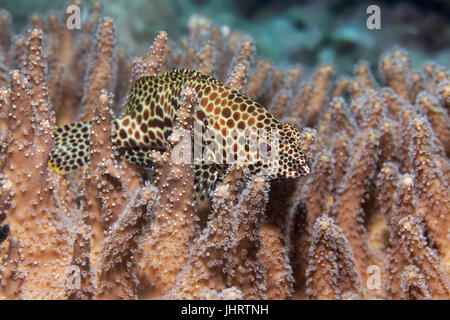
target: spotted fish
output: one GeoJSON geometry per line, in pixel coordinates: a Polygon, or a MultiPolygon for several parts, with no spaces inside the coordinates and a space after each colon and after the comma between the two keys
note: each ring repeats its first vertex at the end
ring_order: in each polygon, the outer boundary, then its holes
{"type": "MultiPolygon", "coordinates": [[[[197,194],[202,200],[211,191],[227,167],[238,159],[243,160],[249,173],[255,173],[264,170],[265,174],[273,178],[299,177],[308,174],[310,169],[305,157],[300,148],[301,138],[299,131],[290,124],[282,123],[262,106],[245,95],[228,87],[214,78],[195,71],[183,70],[175,70],[159,76],[143,77],[135,81],[129,92],[124,115],[112,122],[112,141],[118,151],[122,153],[128,162],[143,167],[152,167],[151,152],[155,150],[163,151],[172,132],[179,108],[183,89],[187,87],[193,88],[197,95],[197,106],[194,112],[194,137],[200,137],[202,151],[199,156],[194,154],[194,180],[197,194]],[[263,151],[269,161],[263,161],[261,155],[263,151]]],[[[79,122],[59,127],[55,131],[55,147],[50,157],[49,165],[58,172],[67,173],[81,167],[88,161],[90,122],[79,122]]]]}

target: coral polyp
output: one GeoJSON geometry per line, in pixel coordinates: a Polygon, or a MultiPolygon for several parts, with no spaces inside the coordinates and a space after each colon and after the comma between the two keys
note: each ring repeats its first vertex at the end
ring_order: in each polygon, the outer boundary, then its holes
{"type": "MultiPolygon", "coordinates": [[[[171,40],[165,31],[160,32],[145,55],[133,59],[117,41],[114,19],[102,16],[101,4],[95,3],[78,31],[69,30],[56,12],[44,17],[34,16],[25,35],[12,35],[10,13],[0,11],[0,208],[0,296],[4,299],[448,299],[450,295],[449,200],[449,131],[450,71],[432,62],[414,70],[408,52],[396,47],[381,56],[377,73],[365,62],[357,62],[353,74],[335,77],[333,65],[323,65],[307,77],[300,66],[279,67],[255,54],[255,44],[250,36],[196,17],[190,21],[188,36],[171,40]],[[126,98],[135,81],[143,77],[156,79],[178,68],[213,78],[259,106],[285,124],[285,128],[295,139],[297,161],[304,154],[311,166],[309,176],[274,180],[237,162],[223,169],[206,202],[196,202],[196,172],[193,164],[175,161],[182,135],[167,134],[164,146],[146,151],[154,169],[145,170],[130,163],[110,138],[115,126],[113,120],[126,114],[126,98]],[[76,122],[89,123],[84,161],[78,169],[62,175],[47,165],[51,154],[62,138],[56,128],[76,122]]],[[[171,119],[173,131],[193,134],[198,110],[202,105],[201,92],[189,81],[177,94],[177,116],[171,119]]]]}

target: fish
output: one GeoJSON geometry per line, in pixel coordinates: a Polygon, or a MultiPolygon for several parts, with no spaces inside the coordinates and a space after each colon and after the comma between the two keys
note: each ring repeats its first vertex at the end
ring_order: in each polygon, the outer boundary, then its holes
{"type": "MultiPolygon", "coordinates": [[[[152,168],[151,152],[165,150],[170,136],[173,132],[181,102],[183,90],[188,87],[194,89],[197,97],[196,107],[193,113],[194,123],[194,143],[199,140],[202,152],[193,155],[194,178],[195,190],[200,200],[204,200],[214,188],[227,168],[238,160],[245,165],[247,174],[261,173],[273,179],[296,178],[310,174],[310,166],[301,148],[301,135],[298,129],[289,123],[283,123],[260,104],[239,91],[232,89],[213,77],[194,71],[183,69],[176,69],[158,76],[144,76],[135,81],[129,91],[124,114],[112,121],[111,142],[129,163],[145,168],[152,168]]],[[[60,173],[67,174],[81,167],[89,161],[90,122],[78,122],[58,127],[54,131],[55,145],[49,159],[49,166],[60,173]]]]}

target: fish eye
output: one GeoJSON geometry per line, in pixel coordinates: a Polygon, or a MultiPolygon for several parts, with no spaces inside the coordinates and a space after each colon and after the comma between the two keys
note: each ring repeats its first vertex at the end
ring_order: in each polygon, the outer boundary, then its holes
{"type": "Polygon", "coordinates": [[[262,142],[260,145],[260,151],[265,152],[270,152],[272,151],[272,147],[268,144],[266,142],[262,142]]]}

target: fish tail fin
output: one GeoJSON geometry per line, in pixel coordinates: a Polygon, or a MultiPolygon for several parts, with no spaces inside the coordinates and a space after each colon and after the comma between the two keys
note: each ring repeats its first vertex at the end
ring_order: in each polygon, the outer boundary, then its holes
{"type": "Polygon", "coordinates": [[[89,142],[90,136],[90,122],[75,122],[77,123],[67,124],[59,127],[54,130],[54,142],[55,144],[50,156],[48,164],[54,170],[60,173],[65,174],[69,173],[81,167],[89,161],[89,152],[90,146],[89,142]]]}

